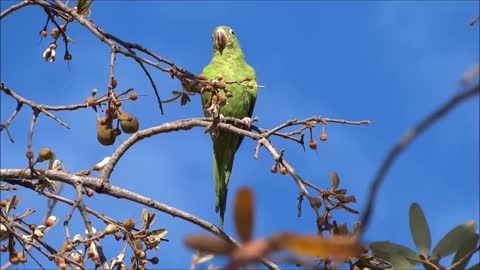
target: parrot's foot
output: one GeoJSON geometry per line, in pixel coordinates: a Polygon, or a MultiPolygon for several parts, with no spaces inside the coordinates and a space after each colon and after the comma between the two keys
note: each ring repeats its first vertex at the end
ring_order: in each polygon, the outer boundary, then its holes
{"type": "Polygon", "coordinates": [[[253,121],[250,117],[244,117],[242,120],[242,121],[247,129],[250,130],[251,126],[251,125],[253,121]]]}
{"type": "Polygon", "coordinates": [[[226,121],[225,116],[223,114],[219,114],[219,117],[220,123],[225,123],[226,121]]]}

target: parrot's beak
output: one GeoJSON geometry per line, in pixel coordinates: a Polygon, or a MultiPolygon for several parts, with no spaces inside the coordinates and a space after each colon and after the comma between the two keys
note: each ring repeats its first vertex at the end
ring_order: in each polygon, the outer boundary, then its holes
{"type": "Polygon", "coordinates": [[[227,44],[227,36],[224,30],[222,29],[218,29],[216,32],[216,38],[217,46],[219,47],[220,51],[223,51],[227,44]]]}

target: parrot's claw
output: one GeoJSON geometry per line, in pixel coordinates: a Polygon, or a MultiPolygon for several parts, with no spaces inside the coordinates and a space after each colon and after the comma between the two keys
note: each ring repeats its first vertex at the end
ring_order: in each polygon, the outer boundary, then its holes
{"type": "Polygon", "coordinates": [[[253,122],[251,118],[249,117],[244,117],[242,120],[242,121],[247,129],[250,130],[252,122],[253,122]]]}
{"type": "Polygon", "coordinates": [[[224,122],[222,123],[226,122],[225,117],[223,114],[219,114],[219,118],[220,122],[224,122]]]}

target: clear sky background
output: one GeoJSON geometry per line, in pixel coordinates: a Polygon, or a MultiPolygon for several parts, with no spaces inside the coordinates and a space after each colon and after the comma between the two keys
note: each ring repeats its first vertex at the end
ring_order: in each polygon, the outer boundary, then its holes
{"type": "MultiPolygon", "coordinates": [[[[284,1],[280,2],[219,2],[95,1],[91,18],[102,28],[128,41],[137,42],[197,74],[211,59],[211,32],[216,25],[231,25],[236,32],[247,60],[256,69],[258,82],[266,88],[260,88],[254,115],[260,117],[259,126],[270,128],[289,119],[316,115],[353,120],[371,119],[371,126],[327,125],[329,140],[318,145],[317,153],[276,137],[272,142],[279,148],[287,148],[286,157],[302,176],[325,188],[330,184],[328,176],[333,169],[339,173],[342,186],[357,197],[356,209],[363,209],[370,182],[387,152],[405,131],[458,91],[460,78],[468,68],[479,62],[479,24],[469,27],[468,22],[478,15],[478,1],[402,2],[313,2],[284,1]]],[[[430,223],[434,244],[455,225],[471,220],[479,220],[479,101],[478,96],[463,104],[415,141],[393,166],[380,191],[372,222],[366,234],[366,240],[389,240],[413,247],[408,224],[408,207],[413,202],[418,202],[423,208],[430,223]]],[[[77,23],[70,25],[67,33],[80,44],[69,46],[73,58],[69,67],[63,60],[63,45],[59,44],[59,61],[49,64],[41,58],[51,39],[40,40],[39,33],[47,17],[40,7],[27,7],[1,20],[1,81],[18,93],[39,103],[57,105],[84,102],[93,87],[104,92],[108,83],[109,48],[77,23]]],[[[176,132],[148,138],[132,147],[118,165],[111,178],[113,183],[217,223],[218,217],[214,210],[211,139],[198,128],[185,132],[176,132]]],[[[259,160],[253,160],[255,143],[246,138],[236,156],[230,187],[225,230],[233,235],[231,203],[235,190],[244,185],[252,187],[256,195],[256,236],[264,236],[276,231],[316,232],[315,217],[305,201],[302,218],[297,218],[298,188],[290,177],[270,173],[270,167],[274,162],[266,150],[261,150],[259,160]]],[[[69,131],[43,114],[39,118],[34,136],[33,149],[50,146],[71,172],[89,168],[109,154],[128,136],[122,134],[113,147],[101,146],[96,139],[96,118],[92,110],[56,113],[72,127],[69,131]]],[[[139,117],[142,129],[170,121],[203,115],[199,99],[196,95],[188,106],[180,107],[178,103],[165,104],[165,115],[160,115],[149,81],[135,61],[119,55],[115,71],[119,89],[134,87],[141,96],[137,102],[125,102],[124,108],[139,117]]],[[[163,243],[157,254],[161,268],[188,268],[192,252],[183,247],[182,240],[186,234],[203,230],[180,219],[158,212],[156,226],[167,228],[169,242],[163,243]]],[[[10,128],[16,144],[10,143],[5,133],[1,134],[1,168],[26,167],[25,153],[31,110],[25,107],[10,128]]],[[[131,217],[140,221],[142,208],[132,203],[96,195],[86,199],[87,205],[121,220],[131,217]]],[[[39,221],[44,213],[45,199],[32,192],[18,191],[23,201],[18,210],[29,207],[39,210],[30,221],[39,221]]],[[[179,90],[181,85],[166,74],[150,69],[164,99],[173,90],[179,90]]],[[[1,94],[1,122],[5,121],[16,105],[15,101],[1,94]]],[[[47,238],[59,247],[64,238],[63,228],[60,223],[47,238]]],[[[358,217],[337,210],[334,215],[339,222],[344,221],[351,225],[358,217]]],[[[76,215],[71,224],[71,234],[85,231],[80,218],[76,215]]],[[[115,256],[122,246],[106,241],[107,256],[115,256]]],[[[70,207],[60,205],[54,211],[63,220],[70,207]]],[[[16,2],[1,0],[1,10],[16,2]]],[[[64,195],[73,198],[72,188],[66,187],[64,195]]],[[[37,267],[32,262],[24,268],[37,267]]],[[[2,263],[8,258],[1,254],[2,263]]],[[[104,226],[94,219],[100,229],[104,226]]],[[[2,198],[11,194],[2,192],[2,198]]]]}

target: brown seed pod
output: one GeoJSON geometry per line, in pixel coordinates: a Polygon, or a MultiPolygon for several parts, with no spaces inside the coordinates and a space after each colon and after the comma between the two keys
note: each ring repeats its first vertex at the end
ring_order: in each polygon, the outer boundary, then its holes
{"type": "Polygon", "coordinates": [[[228,98],[232,97],[233,95],[232,91],[228,90],[224,90],[225,96],[228,98]]]}
{"type": "Polygon", "coordinates": [[[251,81],[253,79],[251,75],[246,75],[245,80],[247,81],[251,81]]]}
{"type": "Polygon", "coordinates": [[[53,157],[53,153],[50,148],[41,148],[38,155],[37,160],[37,162],[40,162],[51,159],[53,157]]]}
{"type": "Polygon", "coordinates": [[[24,263],[27,262],[27,259],[24,253],[22,251],[20,254],[19,252],[17,256],[18,258],[20,263],[24,263]]]}
{"type": "Polygon", "coordinates": [[[272,165],[271,167],[271,171],[272,173],[276,173],[277,171],[277,165],[272,165]]]}
{"type": "Polygon", "coordinates": [[[157,257],[151,257],[153,258],[149,259],[150,262],[155,265],[156,264],[158,264],[159,260],[159,258],[157,257]]]}
{"type": "Polygon", "coordinates": [[[128,133],[134,133],[138,131],[139,127],[139,123],[138,119],[134,116],[130,114],[125,111],[122,111],[120,114],[119,121],[120,119],[120,126],[123,132],[128,133]]]}
{"type": "Polygon", "coordinates": [[[88,106],[92,107],[96,105],[96,102],[94,97],[93,96],[89,96],[86,101],[88,106]]]}
{"type": "Polygon", "coordinates": [[[288,171],[287,170],[284,166],[281,165],[280,168],[280,172],[282,175],[286,175],[288,171]]]}
{"type": "Polygon", "coordinates": [[[320,136],[320,140],[322,141],[326,141],[328,138],[327,133],[324,131],[322,131],[320,136]]]}
{"type": "Polygon", "coordinates": [[[137,100],[138,98],[138,94],[135,92],[133,92],[129,95],[129,99],[133,101],[137,100]]]}
{"type": "Polygon", "coordinates": [[[205,87],[205,88],[207,91],[211,91],[213,88],[211,84],[207,84],[205,87]]]}
{"type": "Polygon", "coordinates": [[[48,34],[48,32],[44,29],[40,32],[40,36],[43,38],[47,36],[48,34]]]}
{"type": "Polygon", "coordinates": [[[68,244],[66,245],[65,246],[65,251],[69,252],[73,250],[73,248],[72,244],[68,244]]]}
{"type": "Polygon", "coordinates": [[[1,247],[0,245],[0,250],[1,252],[5,252],[8,251],[8,246],[6,245],[2,245],[1,247]]]}
{"type": "Polygon", "coordinates": [[[223,75],[219,73],[220,74],[217,74],[215,78],[219,81],[223,80],[223,75]]]}
{"type": "Polygon", "coordinates": [[[60,34],[60,32],[58,28],[52,28],[50,32],[50,34],[54,39],[58,39],[58,38],[60,34]]]}
{"type": "Polygon", "coordinates": [[[139,249],[136,249],[135,252],[135,256],[141,260],[147,259],[146,258],[146,254],[143,250],[139,249]]]}
{"type": "Polygon", "coordinates": [[[105,234],[113,234],[118,231],[118,229],[116,225],[114,224],[108,224],[104,231],[105,231],[105,234]]]}
{"type": "Polygon", "coordinates": [[[317,142],[315,140],[311,139],[309,143],[309,147],[314,150],[317,149],[317,142]]]}
{"type": "Polygon", "coordinates": [[[100,124],[100,120],[97,124],[97,140],[103,145],[107,145],[105,146],[112,145],[115,141],[116,138],[115,133],[113,128],[112,130],[111,124],[107,122],[105,125],[100,124]]]}
{"type": "Polygon", "coordinates": [[[131,218],[126,219],[123,223],[123,227],[124,225],[125,230],[129,232],[132,231],[135,225],[135,221],[131,218]]]}
{"type": "Polygon", "coordinates": [[[16,265],[20,262],[19,258],[16,256],[9,256],[9,260],[11,264],[16,265]]]}
{"type": "Polygon", "coordinates": [[[224,81],[222,80],[223,81],[219,81],[216,86],[217,86],[218,89],[225,89],[225,87],[226,85],[224,81]]]}
{"type": "Polygon", "coordinates": [[[87,189],[86,194],[88,197],[92,197],[94,195],[94,191],[91,189],[87,189]]]}
{"type": "Polygon", "coordinates": [[[117,137],[118,136],[121,134],[121,130],[117,128],[115,130],[114,128],[114,133],[117,137]]]}
{"type": "Polygon", "coordinates": [[[112,78],[111,81],[111,86],[114,90],[116,87],[118,82],[117,81],[115,78],[112,78]]]}
{"type": "Polygon", "coordinates": [[[203,73],[197,76],[197,78],[201,80],[206,80],[207,79],[206,75],[204,75],[203,73]]]}
{"type": "Polygon", "coordinates": [[[68,61],[72,60],[72,55],[68,52],[67,51],[64,55],[64,60],[68,61]]]}
{"type": "Polygon", "coordinates": [[[29,150],[28,152],[27,150],[26,156],[28,159],[32,159],[33,157],[33,152],[29,150]]]}
{"type": "Polygon", "coordinates": [[[256,85],[255,82],[251,81],[246,85],[251,89],[253,89],[255,86],[256,85]]]}

